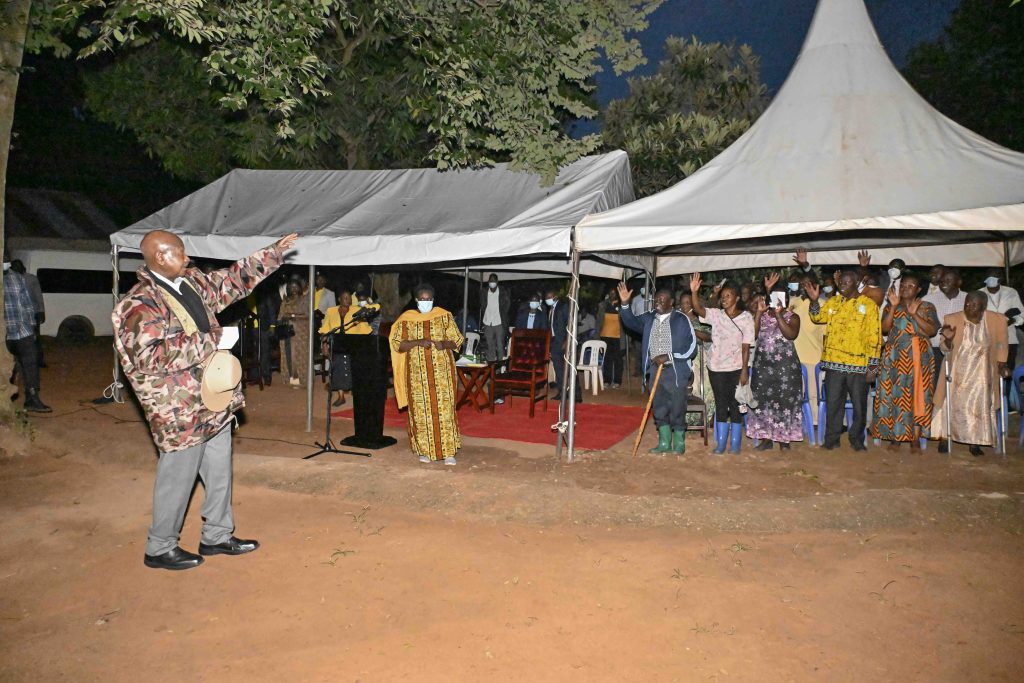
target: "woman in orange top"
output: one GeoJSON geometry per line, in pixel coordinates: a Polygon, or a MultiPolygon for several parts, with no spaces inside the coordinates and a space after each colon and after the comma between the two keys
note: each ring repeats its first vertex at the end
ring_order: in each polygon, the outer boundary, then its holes
{"type": "Polygon", "coordinates": [[[621,325],[619,313],[620,307],[620,301],[616,290],[612,289],[606,297],[598,306],[596,320],[598,326],[600,339],[607,345],[603,370],[604,384],[613,388],[617,388],[622,378],[622,350],[620,345],[621,335],[621,325]]]}

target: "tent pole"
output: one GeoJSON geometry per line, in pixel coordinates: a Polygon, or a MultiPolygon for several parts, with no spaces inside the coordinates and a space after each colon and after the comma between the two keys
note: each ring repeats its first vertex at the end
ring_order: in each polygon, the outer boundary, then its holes
{"type": "Polygon", "coordinates": [[[467,330],[468,307],[469,285],[469,270],[467,266],[464,270],[464,281],[463,304],[462,326],[462,330],[464,337],[467,330]]]}
{"type": "Polygon", "coordinates": [[[1004,265],[1005,283],[1007,287],[1011,287],[1010,278],[1010,266],[1011,268],[1009,240],[1004,238],[1003,243],[1004,265]]]}
{"type": "MultiPolygon", "coordinates": [[[[111,253],[112,275],[112,295],[114,308],[119,303],[119,270],[120,250],[118,245],[113,245],[111,253]]],[[[124,401],[121,393],[122,386],[121,377],[121,369],[117,352],[115,347],[114,357],[113,382],[111,386],[111,397],[115,402],[120,403],[124,401]]]]}
{"type": "Polygon", "coordinates": [[[307,411],[306,432],[312,432],[312,421],[313,387],[314,371],[313,367],[314,353],[314,309],[315,287],[315,265],[310,264],[308,274],[308,308],[309,324],[307,351],[308,355],[307,370],[307,411]]]}
{"type": "Polygon", "coordinates": [[[566,364],[568,387],[562,394],[566,396],[567,406],[567,462],[573,462],[575,457],[574,448],[576,404],[577,376],[577,335],[579,311],[579,285],[580,253],[576,246],[574,233],[572,248],[572,278],[570,288],[570,303],[568,327],[568,344],[566,364]]]}

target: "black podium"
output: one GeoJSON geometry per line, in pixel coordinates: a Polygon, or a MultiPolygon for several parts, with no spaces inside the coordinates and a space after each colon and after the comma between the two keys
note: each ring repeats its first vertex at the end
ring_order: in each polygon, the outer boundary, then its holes
{"type": "Polygon", "coordinates": [[[340,444],[367,449],[380,449],[396,444],[396,439],[384,435],[384,412],[387,393],[386,361],[390,352],[387,341],[375,334],[353,334],[340,331],[334,334],[333,347],[334,355],[347,354],[351,357],[353,407],[355,427],[355,434],[342,440],[340,444]]]}

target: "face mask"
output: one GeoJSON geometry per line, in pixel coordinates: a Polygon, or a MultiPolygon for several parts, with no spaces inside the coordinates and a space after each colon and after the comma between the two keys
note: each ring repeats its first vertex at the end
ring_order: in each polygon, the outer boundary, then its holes
{"type": "Polygon", "coordinates": [[[831,294],[833,291],[833,287],[828,285],[827,285],[823,287],[823,292],[827,294],[831,294]]]}
{"type": "Polygon", "coordinates": [[[550,299],[545,299],[545,303],[550,307],[555,305],[556,301],[555,299],[552,299],[548,298],[550,299]]]}
{"type": "Polygon", "coordinates": [[[359,300],[358,302],[358,306],[362,308],[368,305],[368,302],[365,300],[359,300]]]}
{"type": "Polygon", "coordinates": [[[798,291],[800,286],[799,283],[788,283],[787,287],[790,292],[794,292],[794,293],[798,291]]]}
{"type": "Polygon", "coordinates": [[[534,310],[538,310],[541,306],[541,302],[537,301],[530,301],[529,304],[530,309],[534,310]]]}
{"type": "Polygon", "coordinates": [[[9,262],[3,262],[3,271],[6,271],[10,269],[11,265],[11,263],[9,262]]]}
{"type": "Polygon", "coordinates": [[[889,268],[887,272],[891,280],[895,280],[899,278],[901,274],[901,270],[897,268],[889,268]]]}
{"type": "Polygon", "coordinates": [[[857,287],[857,289],[858,293],[862,293],[864,290],[866,286],[864,282],[860,282],[857,287]]]}
{"type": "MultiPolygon", "coordinates": [[[[999,283],[999,279],[996,277],[989,277],[985,279],[985,283],[986,287],[995,289],[994,288],[998,287],[999,283]]],[[[6,269],[6,263],[5,266],[6,269]]]]}
{"type": "Polygon", "coordinates": [[[645,288],[641,288],[639,293],[640,293],[641,296],[645,296],[646,294],[646,290],[645,288]]]}
{"type": "Polygon", "coordinates": [[[497,283],[492,283],[494,282],[490,283],[489,284],[489,289],[493,291],[497,289],[497,283]]]}
{"type": "Polygon", "coordinates": [[[432,310],[433,306],[433,300],[418,300],[417,305],[419,312],[424,314],[428,313],[432,310]]]}

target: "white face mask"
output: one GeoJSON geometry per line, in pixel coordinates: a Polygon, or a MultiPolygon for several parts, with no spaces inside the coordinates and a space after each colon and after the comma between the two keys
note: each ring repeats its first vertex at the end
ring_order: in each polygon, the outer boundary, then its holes
{"type": "Polygon", "coordinates": [[[823,292],[827,294],[831,294],[833,291],[833,287],[829,285],[827,285],[823,287],[823,292]]]}
{"type": "Polygon", "coordinates": [[[5,271],[9,270],[11,266],[11,262],[3,262],[3,271],[5,271]]]}
{"type": "Polygon", "coordinates": [[[489,283],[489,289],[493,291],[497,289],[497,285],[498,286],[496,282],[493,282],[489,283]]]}
{"type": "Polygon", "coordinates": [[[417,305],[419,312],[424,314],[428,313],[432,310],[433,306],[433,300],[417,300],[417,305]]]}
{"type": "Polygon", "coordinates": [[[799,283],[792,282],[787,284],[788,290],[791,292],[795,292],[799,291],[799,287],[800,287],[799,283]]]}
{"type": "Polygon", "coordinates": [[[550,299],[545,299],[545,303],[550,307],[555,305],[556,301],[557,300],[553,299],[549,298],[550,299]]]}
{"type": "Polygon", "coordinates": [[[895,280],[899,278],[901,274],[901,270],[897,268],[889,268],[887,272],[891,280],[895,280]]]}
{"type": "Polygon", "coordinates": [[[367,300],[359,300],[358,302],[358,306],[362,308],[363,307],[367,306],[368,303],[367,300]]]}
{"type": "MultiPolygon", "coordinates": [[[[986,287],[995,289],[994,288],[998,287],[999,283],[999,279],[996,277],[989,277],[985,279],[985,283],[986,287]]],[[[5,266],[6,268],[6,263],[5,266]]]]}
{"type": "Polygon", "coordinates": [[[530,309],[535,310],[539,309],[541,306],[541,302],[537,301],[530,301],[529,304],[530,309]]]}

